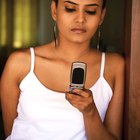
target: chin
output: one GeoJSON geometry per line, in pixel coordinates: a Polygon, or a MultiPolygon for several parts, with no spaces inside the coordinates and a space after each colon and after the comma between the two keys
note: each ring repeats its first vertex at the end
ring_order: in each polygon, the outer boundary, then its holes
{"type": "Polygon", "coordinates": [[[91,37],[86,34],[82,34],[84,35],[73,35],[71,39],[75,42],[77,43],[81,43],[90,42],[91,37]]]}
{"type": "Polygon", "coordinates": [[[78,44],[86,43],[87,42],[88,44],[89,40],[81,39],[73,39],[72,41],[75,43],[80,43],[78,44]]]}

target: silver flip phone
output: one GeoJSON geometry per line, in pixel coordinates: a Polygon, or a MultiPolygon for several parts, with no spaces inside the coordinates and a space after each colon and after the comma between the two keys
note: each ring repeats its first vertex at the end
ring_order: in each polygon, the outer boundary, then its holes
{"type": "Polygon", "coordinates": [[[85,63],[81,62],[73,62],[71,67],[70,82],[70,91],[71,91],[76,88],[81,89],[83,89],[85,85],[86,76],[86,72],[87,66],[85,63]]]}

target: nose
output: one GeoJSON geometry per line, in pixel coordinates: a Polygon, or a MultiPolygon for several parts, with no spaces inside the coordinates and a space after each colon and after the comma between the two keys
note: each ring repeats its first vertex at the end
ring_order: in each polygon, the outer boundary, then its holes
{"type": "Polygon", "coordinates": [[[77,12],[77,13],[75,21],[79,23],[83,23],[87,21],[86,20],[85,13],[82,11],[81,11],[77,12]]]}

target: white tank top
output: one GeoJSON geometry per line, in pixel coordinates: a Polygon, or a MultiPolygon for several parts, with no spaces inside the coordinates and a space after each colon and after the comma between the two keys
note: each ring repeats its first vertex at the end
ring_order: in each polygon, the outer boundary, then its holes
{"type": "MultiPolygon", "coordinates": [[[[11,134],[6,140],[87,140],[84,127],[83,116],[81,112],[70,104],[65,98],[65,94],[56,92],[47,88],[39,81],[34,72],[35,56],[33,47],[31,50],[31,66],[30,71],[25,78],[21,81],[20,86],[21,93],[19,99],[19,101],[17,109],[18,115],[14,122],[11,134]]],[[[104,73],[105,59],[105,53],[102,53],[100,76],[97,81],[90,89],[93,93],[94,100],[102,121],[104,121],[105,115],[110,101],[112,97],[112,89],[104,78],[103,73],[104,73]]]]}

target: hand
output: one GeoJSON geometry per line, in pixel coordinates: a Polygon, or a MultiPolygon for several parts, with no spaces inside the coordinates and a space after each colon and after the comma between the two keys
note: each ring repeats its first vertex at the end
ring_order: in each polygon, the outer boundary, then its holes
{"type": "Polygon", "coordinates": [[[81,112],[85,115],[91,115],[91,114],[93,115],[95,111],[95,104],[93,98],[92,92],[90,90],[84,89],[83,90],[79,89],[74,89],[71,94],[71,92],[66,93],[66,98],[70,103],[72,105],[75,107],[81,112]]]}

